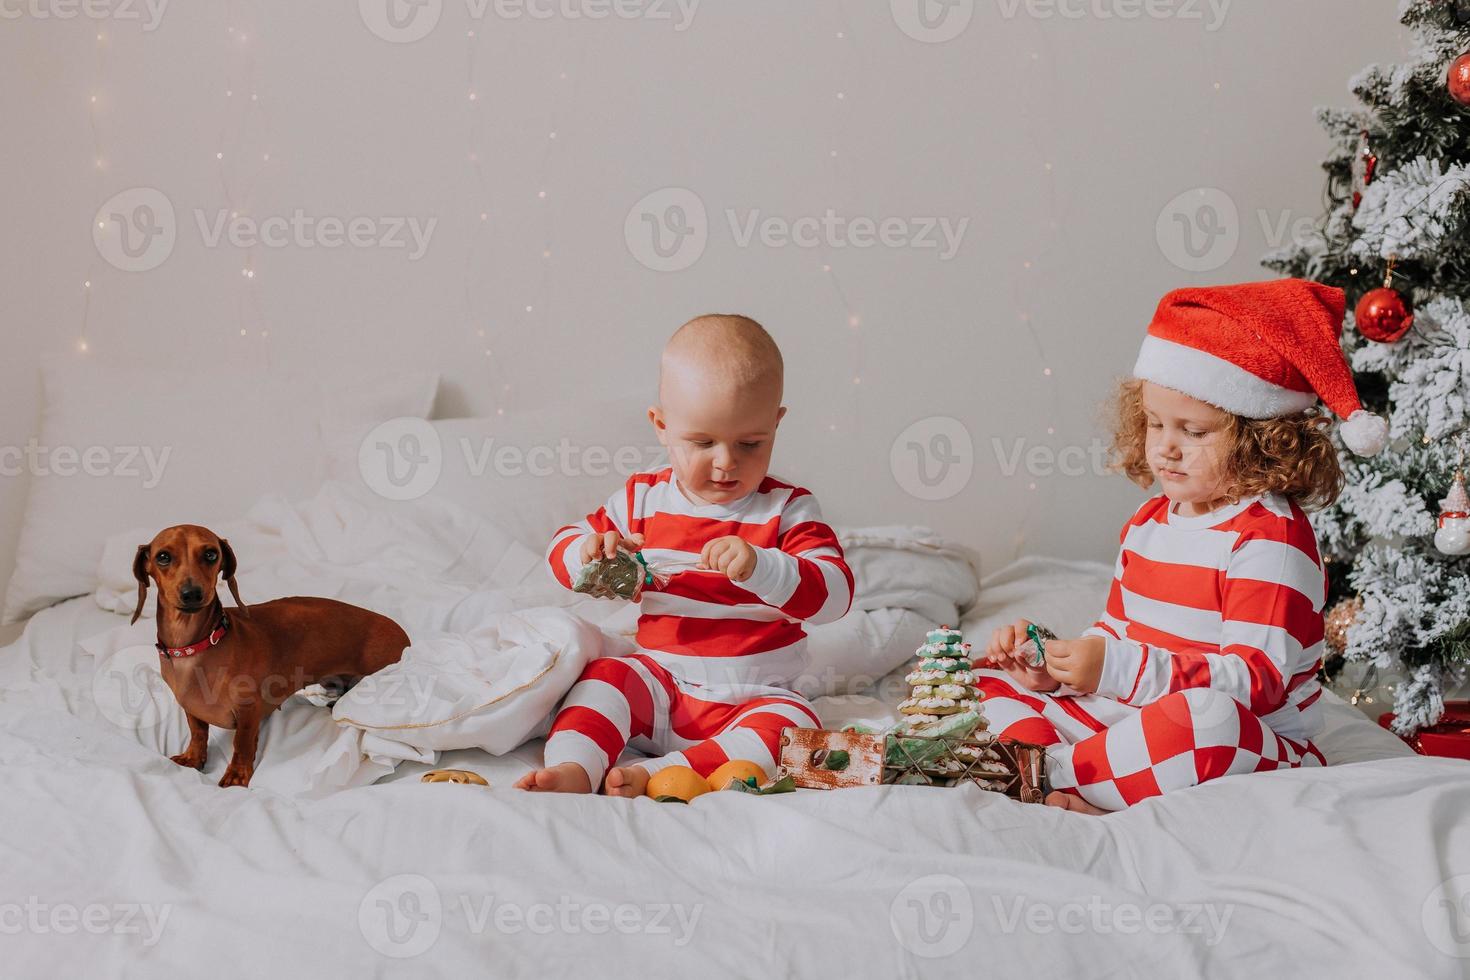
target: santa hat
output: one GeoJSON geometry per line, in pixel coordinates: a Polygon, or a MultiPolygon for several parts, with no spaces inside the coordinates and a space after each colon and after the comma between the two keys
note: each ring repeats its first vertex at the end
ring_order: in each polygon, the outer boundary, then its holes
{"type": "Polygon", "coordinates": [[[1388,428],[1385,420],[1363,409],[1339,342],[1346,304],[1343,291],[1310,280],[1286,280],[1175,290],[1162,298],[1134,368],[1134,376],[1180,392],[1237,415],[1259,420],[1302,412],[1320,399],[1344,421],[1340,431],[1344,443],[1356,454],[1370,456],[1385,448],[1388,428]]]}

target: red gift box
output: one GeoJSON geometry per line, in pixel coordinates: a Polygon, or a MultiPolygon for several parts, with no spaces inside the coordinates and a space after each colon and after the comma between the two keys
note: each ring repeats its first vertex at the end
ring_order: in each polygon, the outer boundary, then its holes
{"type": "MultiPolygon", "coordinates": [[[[1421,729],[1413,736],[1403,740],[1420,755],[1470,760],[1470,700],[1446,701],[1444,715],[1436,724],[1421,729]]],[[[1394,713],[1388,712],[1380,716],[1379,724],[1387,729],[1395,717],[1394,713]]]]}

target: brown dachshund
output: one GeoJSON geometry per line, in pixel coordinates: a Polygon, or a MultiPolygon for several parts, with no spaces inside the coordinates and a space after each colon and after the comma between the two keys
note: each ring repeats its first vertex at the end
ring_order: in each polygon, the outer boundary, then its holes
{"type": "Polygon", "coordinates": [[[186,750],[170,760],[196,770],[205,766],[209,726],[235,730],[232,757],[219,786],[248,786],[254,772],[259,732],[264,719],[295,692],[317,682],[339,691],[399,660],[410,639],[395,622],[377,613],[326,598],[289,597],[247,607],[242,603],[235,579],[237,561],[228,541],[197,525],[179,525],[160,531],[150,543],[138,547],[133,568],[139,591],[133,622],[141,615],[151,577],[158,587],[157,636],[161,674],[188,717],[191,738],[186,750]],[[236,606],[226,612],[217,594],[217,577],[224,577],[236,606]]]}

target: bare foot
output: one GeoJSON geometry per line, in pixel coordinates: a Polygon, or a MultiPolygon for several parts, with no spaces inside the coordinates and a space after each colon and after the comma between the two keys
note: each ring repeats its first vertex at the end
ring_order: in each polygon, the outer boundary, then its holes
{"type": "Polygon", "coordinates": [[[1052,791],[1045,799],[1046,805],[1089,815],[1104,815],[1109,812],[1092,805],[1077,795],[1060,791],[1052,791]]]}
{"type": "Polygon", "coordinates": [[[615,767],[609,770],[604,781],[604,791],[607,796],[638,797],[644,795],[650,776],[648,772],[639,765],[621,767],[615,767]]]}
{"type": "Polygon", "coordinates": [[[592,793],[591,781],[586,771],[577,763],[569,762],[529,772],[514,784],[515,788],[531,791],[547,792],[592,793]]]}

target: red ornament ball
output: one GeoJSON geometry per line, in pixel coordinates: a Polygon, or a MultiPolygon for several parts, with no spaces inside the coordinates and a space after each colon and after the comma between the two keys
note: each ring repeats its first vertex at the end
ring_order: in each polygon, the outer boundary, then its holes
{"type": "Polygon", "coordinates": [[[1414,316],[1410,302],[1402,293],[1390,286],[1369,291],[1358,303],[1355,313],[1357,328],[1368,339],[1382,343],[1396,342],[1412,328],[1414,316]]]}
{"type": "Polygon", "coordinates": [[[1470,51],[1455,60],[1450,66],[1447,85],[1450,96],[1457,102],[1463,106],[1470,107],[1470,51]]]}

